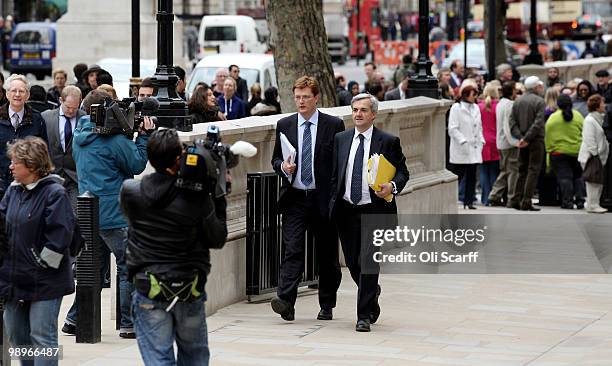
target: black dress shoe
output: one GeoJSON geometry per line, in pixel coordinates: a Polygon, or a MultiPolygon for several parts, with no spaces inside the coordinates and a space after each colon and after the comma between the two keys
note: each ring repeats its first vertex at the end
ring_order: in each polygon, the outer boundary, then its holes
{"type": "Polygon", "coordinates": [[[333,318],[333,314],[332,309],[329,309],[321,308],[320,312],[318,313],[317,318],[319,320],[332,320],[333,318]]]}
{"type": "Polygon", "coordinates": [[[136,339],[136,333],[134,332],[122,332],[118,335],[122,338],[127,339],[136,339]]]}
{"type": "Polygon", "coordinates": [[[293,321],[295,318],[295,311],[293,305],[286,301],[277,297],[271,300],[271,306],[274,312],[278,313],[281,317],[283,319],[287,321],[293,321]]]}
{"type": "Polygon", "coordinates": [[[500,207],[504,206],[504,204],[501,200],[493,199],[489,199],[488,204],[489,202],[489,206],[494,207],[500,207]]]}
{"type": "Polygon", "coordinates": [[[372,311],[371,311],[369,319],[371,324],[375,324],[378,319],[380,315],[381,310],[380,307],[378,300],[381,293],[381,287],[378,285],[375,301],[372,311]]]}
{"type": "Polygon", "coordinates": [[[70,335],[76,335],[76,327],[77,326],[66,323],[65,322],[61,330],[64,333],[70,335]]]}
{"type": "Polygon", "coordinates": [[[370,332],[370,323],[369,319],[361,319],[357,321],[356,326],[356,331],[359,332],[370,332]]]}

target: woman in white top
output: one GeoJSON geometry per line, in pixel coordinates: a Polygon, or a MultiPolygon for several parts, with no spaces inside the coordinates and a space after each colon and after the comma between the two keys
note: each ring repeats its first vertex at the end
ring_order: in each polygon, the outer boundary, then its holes
{"type": "MultiPolygon", "coordinates": [[[[578,160],[584,170],[587,161],[593,156],[599,156],[603,167],[605,166],[609,153],[609,146],[602,126],[604,118],[605,105],[604,98],[597,94],[590,96],[587,102],[587,107],[590,113],[585,118],[582,131],[582,143],[579,151],[578,160]]],[[[604,208],[599,205],[603,184],[589,182],[585,182],[587,194],[587,211],[594,213],[604,213],[608,211],[604,208]]]]}
{"type": "Polygon", "coordinates": [[[475,198],[476,169],[478,164],[482,163],[482,151],[485,140],[483,134],[480,110],[476,102],[478,92],[477,88],[469,84],[463,86],[460,92],[461,98],[459,102],[454,104],[450,111],[449,118],[448,133],[451,139],[449,153],[449,160],[452,165],[453,172],[459,176],[459,180],[465,179],[465,186],[463,202],[464,208],[475,209],[473,205],[475,198]]]}

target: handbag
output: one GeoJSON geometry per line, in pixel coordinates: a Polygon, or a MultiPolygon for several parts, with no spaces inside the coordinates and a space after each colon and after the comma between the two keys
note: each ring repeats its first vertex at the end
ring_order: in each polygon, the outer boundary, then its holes
{"type": "Polygon", "coordinates": [[[585,181],[591,183],[599,184],[603,184],[604,178],[603,166],[600,159],[598,155],[590,157],[587,161],[583,170],[582,176],[585,181]]]}

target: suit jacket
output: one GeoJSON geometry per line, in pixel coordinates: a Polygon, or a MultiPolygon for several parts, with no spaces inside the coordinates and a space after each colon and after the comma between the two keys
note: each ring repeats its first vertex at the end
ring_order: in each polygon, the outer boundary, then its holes
{"type": "Polygon", "coordinates": [[[248,98],[249,92],[247,84],[245,79],[244,79],[240,77],[239,78],[236,82],[237,86],[236,95],[237,95],[241,98],[245,105],[249,102],[248,98]]]}
{"type": "MultiPolygon", "coordinates": [[[[334,137],[337,133],[344,131],[345,127],[343,121],[336,117],[319,112],[313,164],[313,171],[318,194],[318,201],[321,214],[327,218],[328,207],[330,195],[330,184],[332,173],[332,166],[331,162],[333,149],[334,137]]],[[[288,180],[281,168],[283,161],[282,151],[280,141],[280,132],[284,133],[292,145],[298,150],[298,135],[297,114],[293,114],[278,121],[276,129],[276,140],[274,148],[273,156],[271,161],[273,168],[282,179],[279,200],[279,208],[284,208],[289,203],[286,197],[286,192],[292,185],[297,174],[291,174],[291,181],[288,180]]],[[[301,158],[298,151],[296,158],[296,173],[300,166],[301,158]]]]}
{"type": "MultiPolygon", "coordinates": [[[[49,149],[52,161],[55,167],[55,172],[65,179],[65,185],[71,181],[75,183],[78,182],[75,162],[72,155],[72,141],[69,141],[66,152],[64,152],[60,138],[59,129],[60,123],[59,125],[60,108],[46,111],[41,114],[44,120],[46,125],[49,144],[49,149]]],[[[81,117],[87,115],[82,110],[78,110],[76,117],[77,123],[81,117]]]]}
{"type": "Polygon", "coordinates": [[[385,101],[396,100],[400,100],[401,98],[399,87],[397,88],[391,89],[391,90],[385,93],[384,98],[385,101]]]}
{"type": "MultiPolygon", "coordinates": [[[[374,127],[373,130],[369,154],[371,156],[376,153],[384,155],[397,170],[395,175],[392,180],[395,184],[398,192],[402,191],[409,179],[409,173],[405,162],[406,159],[402,151],[400,140],[399,138],[374,127]]],[[[351,146],[355,131],[353,128],[335,136],[333,155],[333,166],[331,187],[332,191],[332,195],[329,206],[329,214],[333,217],[336,206],[336,203],[343,199],[345,191],[345,178],[351,146]]],[[[397,206],[394,198],[391,202],[386,202],[384,199],[377,197],[373,190],[370,189],[370,196],[373,206],[372,213],[387,214],[397,214],[397,206]]]]}

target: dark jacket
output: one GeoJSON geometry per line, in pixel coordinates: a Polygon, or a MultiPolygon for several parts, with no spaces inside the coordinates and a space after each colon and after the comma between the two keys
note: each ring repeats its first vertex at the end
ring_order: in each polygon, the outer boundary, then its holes
{"type": "Polygon", "coordinates": [[[544,113],[545,106],[544,99],[533,92],[529,91],[517,99],[513,104],[510,120],[511,134],[518,139],[524,139],[527,143],[536,140],[544,141],[544,128],[545,124],[544,113]]]}
{"type": "Polygon", "coordinates": [[[3,260],[0,269],[0,295],[9,298],[34,301],[58,298],[74,292],[74,285],[69,250],[76,221],[67,195],[62,185],[62,179],[55,175],[50,175],[37,182],[33,188],[28,189],[24,186],[15,182],[11,184],[0,204],[0,219],[2,226],[0,232],[0,256],[3,260]]]}
{"type": "Polygon", "coordinates": [[[57,87],[53,86],[47,90],[47,100],[52,102],[56,104],[56,105],[60,105],[61,104],[60,99],[61,93],[57,87]]]}
{"type": "Polygon", "coordinates": [[[336,87],[337,99],[337,105],[340,106],[346,106],[350,105],[352,98],[352,96],[350,92],[338,84],[336,87]]]}
{"type": "Polygon", "coordinates": [[[6,154],[7,150],[7,144],[19,138],[24,138],[28,136],[36,136],[41,138],[46,142],[48,142],[46,127],[43,119],[40,114],[35,112],[26,104],[24,107],[24,116],[17,129],[13,128],[8,112],[9,104],[0,107],[0,197],[12,180],[12,175],[9,170],[10,161],[6,154]]]}
{"type": "Polygon", "coordinates": [[[607,84],[609,85],[605,85],[605,88],[598,84],[596,86],[596,93],[602,96],[605,100],[605,104],[609,104],[612,103],[612,83],[607,84]]]}
{"type": "Polygon", "coordinates": [[[216,107],[215,108],[204,112],[200,112],[192,111],[190,116],[191,118],[191,123],[194,124],[202,123],[219,121],[220,119],[218,115],[219,109],[220,108],[216,107]]]}
{"type": "MultiPolygon", "coordinates": [[[[330,184],[332,176],[332,157],[334,136],[338,133],[344,131],[345,127],[343,121],[336,117],[319,112],[316,140],[314,149],[313,172],[318,193],[318,201],[320,212],[323,217],[327,216],[330,193],[330,184]]],[[[293,114],[278,120],[276,128],[276,139],[271,163],[273,168],[282,179],[279,197],[279,207],[281,210],[291,204],[286,193],[298,174],[291,175],[291,181],[288,180],[281,168],[283,161],[282,150],[280,142],[280,132],[284,133],[294,148],[298,150],[298,135],[297,114],[293,114]]],[[[296,171],[300,169],[301,158],[298,151],[295,157],[296,171]]]]}
{"type": "Polygon", "coordinates": [[[237,89],[236,90],[236,95],[246,104],[248,100],[249,92],[247,84],[245,79],[244,79],[240,77],[236,80],[237,89]]]}
{"type": "Polygon", "coordinates": [[[217,98],[217,102],[219,106],[221,112],[225,113],[227,120],[230,120],[244,118],[246,115],[245,108],[245,104],[241,98],[235,94],[234,94],[232,98],[227,102],[228,111],[226,111],[226,104],[225,97],[222,95],[217,98]]]}
{"type": "MultiPolygon", "coordinates": [[[[409,174],[399,138],[374,127],[372,134],[372,139],[369,152],[370,157],[376,153],[383,155],[396,169],[396,174],[392,180],[395,184],[398,194],[403,190],[409,179],[409,174]]],[[[345,180],[351,146],[355,131],[353,128],[340,133],[335,136],[332,161],[333,165],[331,185],[331,191],[332,193],[329,205],[329,214],[333,217],[336,207],[336,203],[343,199],[346,184],[345,180]]],[[[380,198],[370,188],[370,198],[373,205],[370,213],[377,214],[397,214],[397,208],[395,199],[388,203],[384,199],[380,198]]]]}
{"type": "Polygon", "coordinates": [[[196,269],[205,274],[210,272],[210,259],[209,248],[222,248],[228,235],[225,216],[225,198],[219,199],[214,204],[210,195],[177,188],[175,186],[176,177],[156,172],[146,176],[141,180],[128,180],[123,183],[120,197],[121,207],[129,222],[127,261],[129,277],[146,270],[158,273],[185,271],[196,269]]]}
{"type": "MultiPolygon", "coordinates": [[[[72,155],[72,139],[68,142],[66,150],[65,152],[63,148],[60,137],[59,126],[63,126],[64,123],[63,118],[60,124],[60,108],[43,112],[41,115],[45,121],[47,132],[50,155],[55,169],[55,173],[65,179],[65,185],[71,182],[77,185],[78,181],[76,170],[76,164],[72,155]]],[[[77,125],[80,118],[86,115],[84,111],[78,109],[76,116],[77,125]]]]}
{"type": "Polygon", "coordinates": [[[147,161],[146,147],[148,139],[147,135],[139,135],[135,142],[124,135],[101,135],[94,132],[94,123],[90,121],[90,116],[84,116],[79,121],[73,136],[73,157],[77,165],[79,193],[84,193],[88,191],[99,197],[99,220],[101,229],[108,229],[123,228],[128,226],[125,218],[121,213],[119,205],[119,193],[123,182],[144,171],[147,161]]]}

